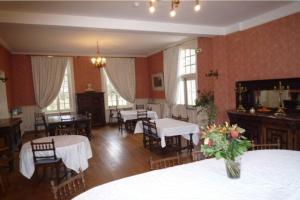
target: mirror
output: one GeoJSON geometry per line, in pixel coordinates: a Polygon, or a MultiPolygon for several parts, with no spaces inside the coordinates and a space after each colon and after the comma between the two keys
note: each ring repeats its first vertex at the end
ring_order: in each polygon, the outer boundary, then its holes
{"type": "MultiPolygon", "coordinates": [[[[267,108],[264,110],[270,111],[274,111],[278,108],[279,104],[279,91],[274,89],[274,87],[278,88],[279,82],[281,82],[284,87],[282,91],[282,100],[283,106],[287,112],[300,112],[300,78],[293,78],[289,79],[276,79],[266,80],[244,81],[240,81],[235,83],[237,88],[239,83],[241,86],[246,88],[246,91],[242,95],[242,104],[247,111],[252,107],[257,108],[255,109],[262,108],[267,108]]],[[[238,95],[236,95],[236,103],[238,107],[238,95]]]]}

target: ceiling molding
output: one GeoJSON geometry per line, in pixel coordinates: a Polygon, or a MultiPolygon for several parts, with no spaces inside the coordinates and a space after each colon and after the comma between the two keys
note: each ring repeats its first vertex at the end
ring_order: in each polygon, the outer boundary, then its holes
{"type": "Polygon", "coordinates": [[[62,15],[52,14],[32,13],[18,12],[4,11],[0,11],[0,23],[16,23],[21,24],[44,25],[57,26],[70,27],[89,28],[109,30],[130,31],[152,32],[163,33],[189,35],[193,35],[197,36],[204,35],[221,35],[225,32],[223,27],[195,25],[184,24],[168,23],[147,21],[131,20],[120,19],[112,18],[92,17],[80,16],[62,15]]]}
{"type": "Polygon", "coordinates": [[[287,5],[258,16],[252,18],[226,27],[224,35],[225,35],[236,32],[241,31],[270,22],[283,17],[296,13],[300,11],[300,2],[295,2],[287,5]]]}
{"type": "MultiPolygon", "coordinates": [[[[91,57],[95,56],[97,54],[82,54],[66,53],[62,53],[44,52],[21,52],[13,51],[12,54],[19,55],[33,55],[38,56],[36,55],[45,56],[65,56],[74,57],[78,56],[91,57]]],[[[147,57],[147,55],[133,54],[101,54],[101,56],[109,58],[109,57],[120,58],[130,58],[143,57],[147,57]]]]}

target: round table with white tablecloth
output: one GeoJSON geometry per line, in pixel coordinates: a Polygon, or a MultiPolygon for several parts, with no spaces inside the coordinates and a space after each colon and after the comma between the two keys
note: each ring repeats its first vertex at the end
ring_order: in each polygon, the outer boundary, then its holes
{"type": "Polygon", "coordinates": [[[209,159],[150,172],[118,180],[98,186],[87,191],[74,198],[76,200],[92,200],[96,199],[107,200],[150,200],[154,199],[171,200],[197,200],[201,199],[206,200],[300,200],[300,151],[276,150],[258,150],[246,152],[242,157],[242,170],[240,179],[229,179],[226,174],[224,160],[209,159]]]}
{"type": "MultiPolygon", "coordinates": [[[[34,140],[34,142],[49,142],[54,138],[56,153],[57,157],[62,159],[63,162],[66,167],[75,171],[78,173],[80,169],[84,170],[88,168],[88,161],[92,156],[92,152],[89,140],[87,137],[79,135],[67,135],[65,136],[56,136],[39,138],[34,140]]],[[[20,154],[20,171],[26,178],[31,178],[34,173],[35,167],[33,159],[33,155],[31,146],[30,142],[26,142],[22,147],[20,154]]]]}

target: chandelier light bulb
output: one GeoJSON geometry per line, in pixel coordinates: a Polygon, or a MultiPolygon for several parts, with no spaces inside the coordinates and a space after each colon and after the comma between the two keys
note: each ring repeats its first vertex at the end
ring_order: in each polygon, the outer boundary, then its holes
{"type": "Polygon", "coordinates": [[[154,13],[155,11],[155,7],[153,5],[149,7],[149,11],[150,13],[154,13]]]}
{"type": "Polygon", "coordinates": [[[170,15],[171,17],[175,17],[176,15],[176,11],[174,9],[170,11],[170,15]]]}
{"type": "Polygon", "coordinates": [[[200,11],[201,8],[200,4],[196,4],[198,5],[195,5],[194,9],[196,12],[200,11]]]}

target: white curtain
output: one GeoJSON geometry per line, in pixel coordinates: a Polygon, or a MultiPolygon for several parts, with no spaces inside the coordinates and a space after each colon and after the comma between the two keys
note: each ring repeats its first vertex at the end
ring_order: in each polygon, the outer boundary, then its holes
{"type": "Polygon", "coordinates": [[[178,68],[179,62],[179,49],[178,47],[174,47],[168,49],[163,52],[163,56],[164,80],[165,92],[166,104],[164,107],[164,116],[170,116],[171,114],[172,108],[175,104],[176,106],[177,91],[179,72],[178,68]]]}
{"type": "Polygon", "coordinates": [[[52,103],[57,96],[61,87],[64,75],[68,60],[68,57],[58,57],[38,56],[32,56],[31,58],[32,66],[33,82],[35,95],[35,99],[37,104],[41,110],[45,108],[52,103]]]}
{"type": "Polygon", "coordinates": [[[135,62],[134,58],[108,58],[107,60],[107,64],[105,68],[106,73],[109,79],[114,87],[121,96],[123,98],[127,101],[131,103],[135,102],[136,85],[135,70],[135,62]]]}

